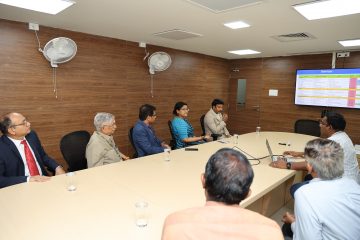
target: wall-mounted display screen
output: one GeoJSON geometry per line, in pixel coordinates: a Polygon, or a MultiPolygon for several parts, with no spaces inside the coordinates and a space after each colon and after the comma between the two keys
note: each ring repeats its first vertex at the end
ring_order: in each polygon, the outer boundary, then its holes
{"type": "Polygon", "coordinates": [[[296,81],[295,104],[300,105],[323,106],[331,107],[354,108],[360,109],[360,68],[354,68],[350,69],[331,69],[297,70],[296,77],[296,81]]]}

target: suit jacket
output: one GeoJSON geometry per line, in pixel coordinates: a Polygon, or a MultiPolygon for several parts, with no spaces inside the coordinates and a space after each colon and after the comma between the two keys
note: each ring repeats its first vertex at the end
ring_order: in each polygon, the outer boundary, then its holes
{"type": "Polygon", "coordinates": [[[144,122],[139,120],[136,124],[133,129],[133,135],[132,135],[135,147],[138,154],[138,157],[159,153],[164,151],[164,149],[161,145],[161,140],[157,138],[155,134],[153,129],[149,126],[147,126],[144,122]]]}
{"type": "MultiPolygon", "coordinates": [[[[0,139],[0,188],[28,181],[25,175],[24,163],[18,150],[14,143],[5,135],[2,135],[0,139]]],[[[47,175],[46,166],[50,171],[54,171],[59,165],[51,158],[45,152],[37,135],[33,130],[27,135],[25,136],[34,153],[43,174],[43,175],[47,175]]]]}

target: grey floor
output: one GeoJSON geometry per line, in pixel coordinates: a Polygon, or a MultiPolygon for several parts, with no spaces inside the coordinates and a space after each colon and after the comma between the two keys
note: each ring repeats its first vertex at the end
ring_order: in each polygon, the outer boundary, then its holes
{"type": "Polygon", "coordinates": [[[293,214],[294,205],[294,201],[293,200],[289,202],[279,210],[272,215],[271,218],[272,219],[278,223],[280,227],[282,226],[283,222],[281,220],[285,212],[289,212],[293,214]]]}
{"type": "MultiPolygon", "coordinates": [[[[289,212],[293,214],[294,205],[294,201],[293,200],[291,201],[276,212],[271,216],[271,220],[272,219],[278,223],[281,228],[283,224],[283,222],[281,221],[283,214],[284,216],[285,212],[289,212]]],[[[286,236],[284,240],[292,240],[292,238],[286,236]]]]}

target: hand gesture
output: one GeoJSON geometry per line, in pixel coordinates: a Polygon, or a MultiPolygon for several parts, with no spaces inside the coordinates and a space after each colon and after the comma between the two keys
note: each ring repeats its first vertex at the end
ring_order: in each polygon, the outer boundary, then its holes
{"type": "Polygon", "coordinates": [[[227,113],[223,113],[222,115],[224,123],[225,122],[228,120],[228,114],[227,113]]]}

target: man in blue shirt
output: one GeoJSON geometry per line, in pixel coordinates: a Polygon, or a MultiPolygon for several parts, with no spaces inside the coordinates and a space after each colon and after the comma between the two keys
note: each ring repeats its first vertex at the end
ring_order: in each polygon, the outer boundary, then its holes
{"type": "Polygon", "coordinates": [[[139,107],[139,119],[135,125],[133,129],[132,135],[134,144],[139,157],[158,153],[163,152],[165,148],[171,149],[169,145],[159,139],[155,134],[154,130],[151,126],[156,120],[156,109],[153,105],[146,104],[139,107]]]}

